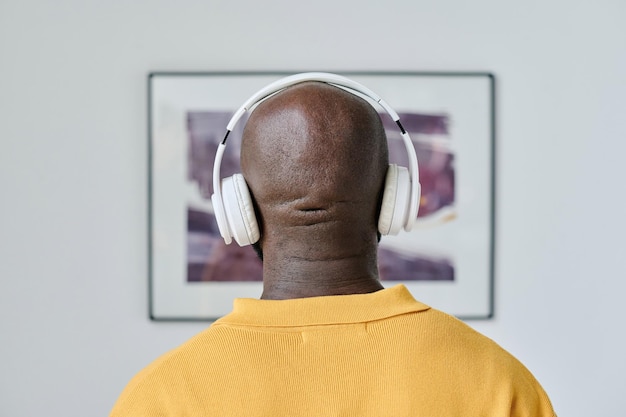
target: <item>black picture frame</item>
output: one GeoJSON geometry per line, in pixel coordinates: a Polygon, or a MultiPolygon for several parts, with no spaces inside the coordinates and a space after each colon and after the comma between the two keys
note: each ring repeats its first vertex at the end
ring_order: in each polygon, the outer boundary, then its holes
{"type": "MultiPolygon", "coordinates": [[[[452,153],[454,172],[454,204],[435,210],[429,219],[418,218],[423,227],[389,242],[397,237],[384,237],[380,247],[392,254],[387,266],[408,265],[390,280],[384,280],[385,286],[404,283],[419,300],[465,320],[488,320],[494,316],[496,149],[496,77],[490,72],[454,72],[334,71],[364,84],[385,99],[398,113],[415,119],[416,136],[411,136],[415,144],[437,148],[440,157],[452,153]],[[402,280],[402,271],[418,269],[426,270],[418,279],[402,280]],[[406,246],[419,246],[427,255],[407,257],[406,246]],[[431,236],[430,241],[416,243],[410,239],[419,232],[431,236]],[[452,248],[448,258],[442,255],[447,245],[452,248]],[[429,245],[436,248],[429,252],[429,245]]],[[[189,166],[206,165],[206,155],[197,163],[188,156],[194,128],[203,132],[195,135],[207,143],[207,125],[212,133],[220,122],[225,126],[229,114],[260,88],[272,81],[295,72],[275,71],[194,72],[157,72],[148,73],[148,232],[149,318],[156,321],[211,321],[229,312],[235,297],[259,297],[261,282],[221,280],[214,266],[210,277],[218,275],[218,280],[202,281],[208,274],[194,272],[192,240],[204,233],[210,236],[213,254],[219,239],[205,212],[210,210],[210,198],[206,202],[206,209],[201,201],[212,191],[204,172],[189,174],[189,166]],[[192,193],[204,210],[190,210],[191,203],[185,201],[192,193]],[[203,193],[200,200],[185,182],[193,182],[203,193]],[[201,230],[191,240],[190,223],[201,230]]],[[[252,265],[252,250],[245,255],[234,255],[240,264],[252,265]]],[[[236,252],[219,246],[222,253],[236,252]]],[[[199,250],[198,257],[207,254],[199,250]]]]}

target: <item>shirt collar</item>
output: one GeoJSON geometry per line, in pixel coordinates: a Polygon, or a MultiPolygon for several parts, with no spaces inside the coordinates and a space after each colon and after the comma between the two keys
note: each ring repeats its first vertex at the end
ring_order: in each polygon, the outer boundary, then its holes
{"type": "Polygon", "coordinates": [[[219,320],[214,324],[248,325],[252,326],[283,327],[305,326],[367,322],[413,312],[425,311],[430,307],[417,301],[404,285],[397,285],[393,287],[366,294],[340,295],[280,300],[264,300],[245,298],[234,299],[233,311],[219,320]]]}

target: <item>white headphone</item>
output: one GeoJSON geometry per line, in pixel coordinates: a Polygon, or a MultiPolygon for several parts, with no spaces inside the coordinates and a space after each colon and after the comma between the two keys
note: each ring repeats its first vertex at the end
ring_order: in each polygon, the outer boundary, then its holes
{"type": "Polygon", "coordinates": [[[228,136],[242,116],[255,105],[271,95],[292,85],[307,81],[319,81],[358,92],[379,103],[398,125],[409,157],[409,169],[392,164],[388,168],[377,229],[383,235],[395,235],[403,228],[407,231],[411,230],[417,216],[421,189],[420,189],[417,157],[411,139],[401,124],[397,113],[383,101],[380,97],[364,86],[345,77],[330,73],[313,72],[293,75],[278,80],[261,89],[246,101],[235,113],[228,124],[225,137],[218,146],[213,171],[213,182],[214,192],[211,198],[213,208],[220,232],[226,244],[230,244],[233,237],[241,247],[258,242],[260,233],[248,187],[242,174],[237,174],[220,180],[220,168],[228,136]]]}

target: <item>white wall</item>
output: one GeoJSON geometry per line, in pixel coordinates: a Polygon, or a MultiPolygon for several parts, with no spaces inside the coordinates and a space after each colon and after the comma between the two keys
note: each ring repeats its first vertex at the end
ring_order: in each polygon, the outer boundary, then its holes
{"type": "Polygon", "coordinates": [[[153,70],[490,70],[498,76],[497,268],[496,319],[470,323],[519,357],[541,381],[561,416],[617,416],[626,408],[626,340],[622,300],[626,291],[625,198],[626,105],[626,3],[620,0],[577,1],[413,0],[379,2],[324,0],[313,2],[267,1],[32,1],[2,0],[0,10],[0,417],[106,415],[127,380],[150,360],[202,329],[204,324],[154,323],[147,320],[146,213],[146,72],[153,70]]]}

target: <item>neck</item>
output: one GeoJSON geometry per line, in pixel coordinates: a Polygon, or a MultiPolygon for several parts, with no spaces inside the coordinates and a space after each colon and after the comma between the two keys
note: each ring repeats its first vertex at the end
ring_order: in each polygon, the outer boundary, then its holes
{"type": "Polygon", "coordinates": [[[264,289],[261,299],[287,299],[334,295],[343,295],[376,292],[384,287],[379,282],[375,247],[373,253],[335,258],[308,259],[280,254],[270,251],[264,251],[263,274],[264,289]]]}

